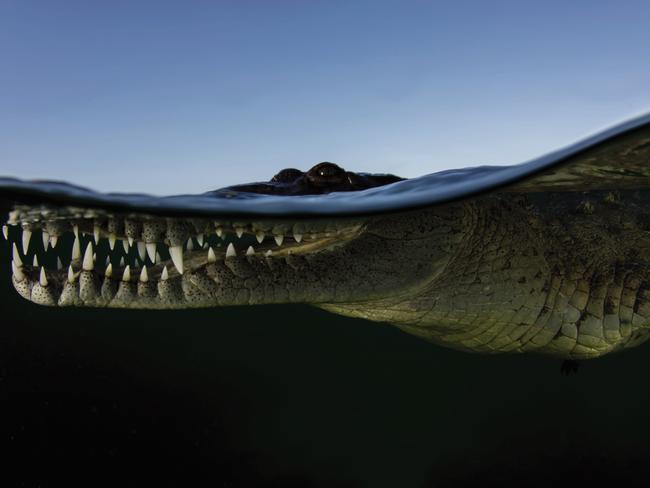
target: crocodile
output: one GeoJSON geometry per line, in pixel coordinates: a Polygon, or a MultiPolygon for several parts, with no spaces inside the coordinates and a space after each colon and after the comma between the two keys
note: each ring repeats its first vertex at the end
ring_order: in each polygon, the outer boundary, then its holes
{"type": "Polygon", "coordinates": [[[157,197],[145,195],[105,194],[64,183],[0,178],[0,199],[10,210],[3,234],[12,251],[12,285],[21,296],[39,305],[149,309],[171,309],[283,303],[307,303],[335,313],[388,324],[442,346],[478,353],[539,352],[573,360],[593,358],[639,345],[650,337],[650,114],[622,124],[530,162],[511,166],[486,166],[444,171],[409,180],[388,174],[355,173],[325,161],[305,172],[292,168],[282,170],[269,181],[228,187],[194,196],[157,197]]]}

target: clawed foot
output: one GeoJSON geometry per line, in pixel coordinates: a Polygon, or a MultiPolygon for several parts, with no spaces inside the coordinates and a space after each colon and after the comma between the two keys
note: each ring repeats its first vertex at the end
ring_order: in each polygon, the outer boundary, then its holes
{"type": "Polygon", "coordinates": [[[564,360],[562,363],[560,370],[564,375],[568,375],[572,373],[576,373],[577,375],[579,364],[579,362],[575,360],[564,360]]]}

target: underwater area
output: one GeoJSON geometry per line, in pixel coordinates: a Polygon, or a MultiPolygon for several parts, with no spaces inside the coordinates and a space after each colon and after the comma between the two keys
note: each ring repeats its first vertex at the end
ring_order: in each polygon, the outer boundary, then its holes
{"type": "Polygon", "coordinates": [[[92,486],[179,485],[188,479],[200,480],[194,486],[399,486],[406,487],[543,485],[570,480],[644,483],[647,473],[650,391],[645,385],[645,372],[650,371],[649,345],[581,363],[577,374],[560,374],[561,359],[532,354],[474,355],[438,347],[389,326],[338,316],[302,304],[171,311],[58,308],[36,306],[20,297],[10,283],[9,249],[5,240],[0,247],[0,293],[3,317],[0,332],[0,380],[3,477],[23,486],[51,486],[80,481],[92,486]]]}
{"type": "MultiPolygon", "coordinates": [[[[53,486],[81,481],[91,486],[180,486],[193,479],[192,486],[257,487],[358,487],[545,486],[551,484],[608,482],[641,487],[647,478],[650,396],[644,377],[650,366],[647,344],[579,362],[577,371],[562,370],[562,357],[537,354],[470,354],[440,347],[386,324],[341,316],[302,304],[235,306],[174,310],[56,307],[37,306],[16,293],[13,284],[29,282],[30,292],[78,280],[57,269],[56,254],[62,247],[73,247],[71,231],[40,257],[40,265],[48,269],[49,283],[38,276],[31,251],[22,253],[24,264],[16,265],[16,252],[5,238],[0,245],[0,298],[3,316],[0,332],[0,383],[3,474],[12,486],[53,486]]],[[[445,187],[461,199],[511,183],[529,192],[536,209],[555,209],[557,194],[546,190],[578,187],[606,211],[578,210],[561,216],[599,226],[598,216],[625,214],[622,209],[639,210],[629,226],[644,236],[649,120],[647,116],[557,153],[514,168],[448,171],[348,196],[336,194],[292,200],[271,196],[269,202],[285,205],[284,211],[309,207],[322,212],[332,200],[335,215],[354,215],[353,206],[414,199],[437,205],[445,187]],[[595,189],[615,183],[630,203],[609,200],[595,189]]],[[[3,179],[2,218],[12,220],[13,200],[26,201],[36,210],[61,198],[75,198],[101,206],[129,204],[153,212],[163,200],[94,194],[50,184],[3,179]]],[[[172,199],[161,212],[177,211],[186,204],[200,216],[205,201],[224,212],[261,197],[234,194],[226,189],[227,198],[172,199]]],[[[180,280],[165,253],[171,271],[159,272],[161,257],[156,257],[147,280],[180,280]]],[[[306,241],[294,235],[265,244],[282,257],[281,243],[299,251],[306,241]]],[[[20,242],[17,224],[7,230],[11,242],[20,242]]],[[[82,273],[93,271],[93,258],[88,252],[82,273]]],[[[643,286],[639,287],[636,307],[645,307],[643,286]]],[[[185,263],[199,266],[191,252],[185,263]]],[[[130,246],[131,259],[136,259],[136,245],[130,246]]]]}

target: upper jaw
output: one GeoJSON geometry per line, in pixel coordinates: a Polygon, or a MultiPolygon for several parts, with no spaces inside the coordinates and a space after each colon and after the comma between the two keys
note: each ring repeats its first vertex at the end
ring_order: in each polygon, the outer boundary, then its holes
{"type": "Polygon", "coordinates": [[[12,245],[14,287],[25,297],[35,302],[50,305],[73,305],[81,295],[84,284],[91,295],[101,298],[107,286],[118,289],[135,285],[134,300],[141,294],[164,293],[164,287],[182,286],[183,281],[193,280],[210,265],[232,265],[238,260],[274,260],[293,255],[312,254],[347,241],[359,234],[363,226],[362,219],[312,220],[293,221],[280,219],[252,221],[225,219],[164,217],[133,213],[111,213],[102,210],[70,207],[18,206],[10,213],[7,224],[1,229],[12,245]]]}

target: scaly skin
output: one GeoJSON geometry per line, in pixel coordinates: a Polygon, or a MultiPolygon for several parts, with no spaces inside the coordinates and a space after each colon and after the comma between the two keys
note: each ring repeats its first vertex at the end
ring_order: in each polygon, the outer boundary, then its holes
{"type": "MultiPolygon", "coordinates": [[[[255,228],[294,229],[304,226],[313,238],[287,244],[291,232],[270,257],[259,251],[252,255],[225,256],[221,251],[209,263],[204,250],[185,253],[184,274],[176,272],[169,261],[149,266],[146,278],[138,280],[139,271],[124,279],[115,269],[109,276],[95,268],[78,271],[81,260],[72,260],[73,279],[68,278],[65,270],[47,272],[46,284],[39,283],[38,270],[24,264],[12,279],[19,294],[39,304],[136,308],[181,308],[268,303],[309,303],[337,313],[393,324],[401,329],[441,345],[474,352],[536,351],[573,359],[590,358],[639,344],[646,339],[650,320],[650,273],[649,192],[631,191],[617,192],[497,193],[435,207],[380,216],[299,223],[287,220],[222,224],[242,227],[252,234],[255,228]],[[162,264],[170,266],[166,279],[162,279],[162,264]]],[[[151,241],[152,222],[161,236],[155,241],[172,245],[185,240],[190,227],[185,220],[129,214],[126,227],[141,229],[134,236],[151,241]]],[[[112,214],[112,227],[101,214],[93,219],[72,219],[63,209],[48,214],[50,232],[74,223],[90,233],[94,222],[101,236],[125,227],[124,216],[112,214]]],[[[215,222],[193,219],[193,229],[209,233],[215,222]]],[[[28,220],[29,211],[23,209],[17,220],[33,230],[43,224],[28,220]]]]}

